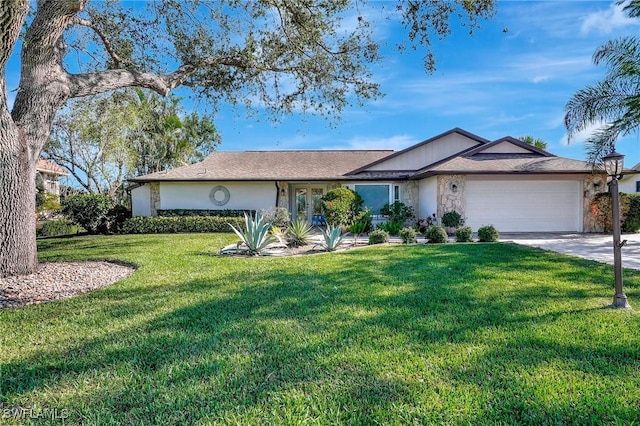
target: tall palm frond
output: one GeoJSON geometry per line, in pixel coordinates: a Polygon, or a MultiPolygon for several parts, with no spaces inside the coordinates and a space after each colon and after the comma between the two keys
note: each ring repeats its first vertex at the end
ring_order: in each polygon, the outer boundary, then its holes
{"type": "MultiPolygon", "coordinates": [[[[622,10],[631,18],[635,18],[640,17],[640,0],[631,0],[629,3],[624,6],[622,10]]],[[[628,0],[620,0],[616,2],[617,5],[621,5],[627,3],[628,0]]]]}
{"type": "MultiPolygon", "coordinates": [[[[589,161],[595,164],[612,149],[618,136],[627,134],[640,127],[640,39],[632,36],[609,41],[596,50],[592,59],[596,65],[605,64],[608,69],[604,79],[575,93],[565,106],[565,125],[570,140],[579,132],[587,129],[594,125],[600,125],[599,129],[586,141],[586,150],[589,161]]],[[[640,11],[640,2],[633,2],[637,4],[640,11]]]]}

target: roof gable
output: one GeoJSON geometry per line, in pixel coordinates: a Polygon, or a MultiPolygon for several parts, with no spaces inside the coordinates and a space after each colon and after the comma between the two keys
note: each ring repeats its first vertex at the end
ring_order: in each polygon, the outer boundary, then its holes
{"type": "Polygon", "coordinates": [[[508,156],[517,155],[527,155],[533,157],[555,157],[555,155],[541,149],[528,144],[518,139],[508,136],[507,136],[478,147],[477,148],[466,153],[464,157],[470,157],[481,154],[502,155],[508,156]]]}
{"type": "Polygon", "coordinates": [[[488,140],[464,130],[460,128],[455,128],[411,146],[403,150],[394,153],[377,161],[355,170],[350,174],[356,174],[364,172],[389,171],[414,171],[422,169],[429,165],[437,163],[445,159],[466,151],[471,148],[483,145],[490,142],[488,140]]]}

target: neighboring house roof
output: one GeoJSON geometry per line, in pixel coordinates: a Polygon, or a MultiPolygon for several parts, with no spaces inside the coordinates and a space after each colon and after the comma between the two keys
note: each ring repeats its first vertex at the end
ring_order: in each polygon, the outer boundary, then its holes
{"type": "Polygon", "coordinates": [[[135,182],[158,181],[203,181],[216,180],[220,181],[265,180],[327,180],[344,179],[344,175],[355,169],[378,160],[391,154],[392,150],[310,150],[308,151],[250,151],[228,152],[213,152],[203,161],[199,163],[181,167],[164,172],[159,172],[130,179],[135,182]]]}
{"type": "Polygon", "coordinates": [[[511,137],[504,137],[492,142],[459,128],[456,128],[397,152],[386,150],[338,150],[213,152],[203,162],[163,172],[155,173],[130,179],[134,182],[165,181],[268,181],[277,180],[298,181],[321,180],[393,180],[415,179],[442,174],[586,174],[595,172],[593,167],[587,162],[560,157],[511,137]],[[430,157],[435,150],[440,154],[430,157]]]}
{"type": "Polygon", "coordinates": [[[68,172],[67,172],[61,167],[51,162],[44,159],[39,159],[37,163],[36,170],[43,173],[60,176],[68,176],[68,172]]]}

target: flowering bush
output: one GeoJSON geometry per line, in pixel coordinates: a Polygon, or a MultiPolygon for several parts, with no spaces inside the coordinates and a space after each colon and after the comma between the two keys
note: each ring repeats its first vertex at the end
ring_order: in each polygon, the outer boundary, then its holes
{"type": "Polygon", "coordinates": [[[333,226],[349,226],[354,223],[354,220],[362,210],[363,199],[355,192],[347,188],[337,188],[326,193],[322,198],[322,206],[327,224],[333,226]]]}

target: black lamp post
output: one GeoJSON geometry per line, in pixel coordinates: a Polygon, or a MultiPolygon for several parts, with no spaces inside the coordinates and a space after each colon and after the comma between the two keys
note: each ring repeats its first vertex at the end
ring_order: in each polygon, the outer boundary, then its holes
{"type": "Polygon", "coordinates": [[[615,294],[612,307],[617,308],[632,308],[627,302],[627,298],[623,290],[623,281],[621,255],[621,249],[627,241],[621,242],[621,234],[620,211],[618,181],[622,174],[624,155],[618,153],[614,150],[603,158],[606,172],[611,177],[610,190],[612,205],[613,233],[613,247],[614,261],[615,283],[615,294]]]}

